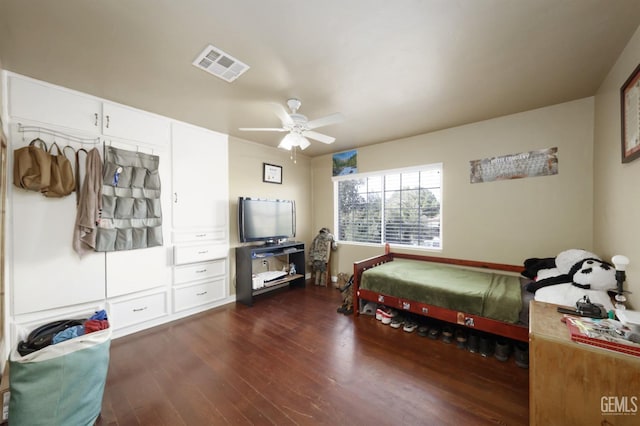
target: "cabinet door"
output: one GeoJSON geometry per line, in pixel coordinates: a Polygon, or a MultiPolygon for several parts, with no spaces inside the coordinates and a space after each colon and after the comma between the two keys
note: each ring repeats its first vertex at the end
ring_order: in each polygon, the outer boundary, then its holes
{"type": "Polygon", "coordinates": [[[170,123],[169,119],[146,112],[116,104],[108,103],[103,103],[103,134],[106,136],[111,136],[132,141],[139,141],[147,144],[159,146],[168,146],[170,134],[169,129],[170,123]]]}
{"type": "Polygon", "coordinates": [[[228,194],[228,145],[227,136],[219,133],[181,123],[172,123],[173,193],[173,225],[175,230],[206,229],[219,229],[225,232],[225,240],[227,240],[228,194]]]}
{"type": "MultiPolygon", "coordinates": [[[[170,153],[168,147],[164,149],[158,148],[153,148],[153,154],[159,156],[159,170],[161,185],[161,200],[163,239],[163,246],[132,250],[110,252],[106,254],[106,293],[107,299],[144,290],[170,285],[172,274],[171,266],[172,262],[172,251],[170,246],[171,200],[171,194],[169,189],[171,165],[170,153]]],[[[113,143],[112,146],[122,149],[135,150],[135,147],[126,143],[113,143]]],[[[147,153],[152,153],[150,148],[147,153]]]]}
{"type": "Polygon", "coordinates": [[[107,299],[158,287],[165,287],[171,285],[171,263],[170,248],[163,246],[149,248],[114,252],[107,253],[106,265],[107,299]]]}
{"type": "Polygon", "coordinates": [[[73,91],[20,77],[9,75],[8,80],[9,114],[13,119],[21,118],[68,128],[99,134],[101,129],[101,112],[102,104],[98,99],[73,91]]]}

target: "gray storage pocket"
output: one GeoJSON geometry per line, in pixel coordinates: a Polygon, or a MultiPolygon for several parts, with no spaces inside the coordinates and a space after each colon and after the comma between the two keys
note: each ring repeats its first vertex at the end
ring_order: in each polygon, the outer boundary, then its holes
{"type": "Polygon", "coordinates": [[[121,166],[123,170],[119,173],[117,187],[122,188],[129,188],[131,187],[132,175],[133,167],[127,166],[121,166]]]}
{"type": "Polygon", "coordinates": [[[162,226],[158,226],[154,227],[147,227],[147,247],[161,246],[163,243],[162,226]]]}
{"type": "Polygon", "coordinates": [[[117,230],[115,229],[97,227],[96,244],[95,251],[102,252],[113,251],[115,246],[117,230]]]}
{"type": "Polygon", "coordinates": [[[147,200],[143,198],[141,199],[136,198],[135,200],[134,198],[133,211],[133,218],[136,219],[143,219],[148,217],[147,212],[147,200]]]}
{"type": "Polygon", "coordinates": [[[101,218],[114,218],[117,199],[115,196],[105,195],[103,193],[102,200],[102,205],[101,218]]]}
{"type": "Polygon", "coordinates": [[[110,162],[106,162],[104,165],[104,170],[103,179],[104,185],[112,186],[122,188],[128,188],[131,186],[132,174],[132,166],[123,166],[116,163],[110,162]],[[118,174],[118,169],[120,171],[118,174]]]}
{"type": "Polygon", "coordinates": [[[147,189],[160,189],[160,179],[158,170],[153,171],[147,170],[146,176],[145,183],[144,187],[147,189]]]}
{"type": "Polygon", "coordinates": [[[119,251],[120,250],[130,250],[133,248],[132,235],[132,228],[122,228],[117,230],[115,245],[115,250],[119,251]]]}
{"type": "Polygon", "coordinates": [[[152,218],[161,218],[162,214],[161,209],[161,204],[160,199],[156,198],[152,198],[154,199],[146,199],[147,207],[147,217],[152,218]]]}
{"type": "Polygon", "coordinates": [[[132,243],[132,248],[134,249],[147,248],[147,228],[143,227],[144,228],[133,228],[132,231],[133,240],[132,243]]]}
{"type": "Polygon", "coordinates": [[[142,167],[133,167],[132,172],[132,174],[131,187],[136,188],[144,188],[147,173],[147,169],[146,169],[142,167]]]}
{"type": "Polygon", "coordinates": [[[127,219],[132,217],[133,211],[134,199],[130,198],[118,197],[116,201],[115,218],[120,219],[127,219]]]}

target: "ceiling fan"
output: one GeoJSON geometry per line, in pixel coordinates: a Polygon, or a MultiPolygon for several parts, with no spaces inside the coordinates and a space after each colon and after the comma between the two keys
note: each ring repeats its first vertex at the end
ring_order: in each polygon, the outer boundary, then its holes
{"type": "Polygon", "coordinates": [[[313,131],[313,129],[341,122],[345,119],[341,113],[335,113],[316,119],[309,121],[307,117],[297,112],[302,103],[300,100],[293,98],[286,101],[291,112],[287,113],[283,108],[277,113],[282,123],[282,128],[238,128],[242,131],[263,131],[288,132],[277,147],[289,150],[298,146],[302,151],[310,145],[308,138],[327,144],[333,143],[336,138],[313,131]]]}

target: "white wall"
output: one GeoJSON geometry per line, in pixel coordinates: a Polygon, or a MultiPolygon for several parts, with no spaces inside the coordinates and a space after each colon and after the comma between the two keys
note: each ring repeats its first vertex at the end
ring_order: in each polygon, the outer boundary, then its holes
{"type": "Polygon", "coordinates": [[[637,185],[640,181],[640,159],[624,165],[621,161],[621,122],[620,89],[626,80],[640,63],[640,26],[595,95],[594,163],[594,230],[595,246],[597,253],[608,258],[615,254],[625,254],[631,262],[627,270],[627,288],[634,293],[627,296],[635,309],[640,309],[640,222],[640,199],[637,185]]]}
{"type": "MultiPolygon", "coordinates": [[[[457,258],[480,260],[520,265],[528,257],[551,257],[568,248],[593,248],[593,184],[592,180],[593,158],[593,97],[436,132],[358,149],[358,172],[366,172],[443,162],[443,250],[435,255],[457,258]],[[474,184],[470,183],[470,160],[512,154],[558,146],[559,175],[474,184]]],[[[311,159],[314,201],[313,229],[333,222],[333,194],[331,180],[331,154],[311,159]]],[[[342,244],[337,251],[339,272],[351,272],[353,261],[382,253],[382,247],[342,244]]]]}

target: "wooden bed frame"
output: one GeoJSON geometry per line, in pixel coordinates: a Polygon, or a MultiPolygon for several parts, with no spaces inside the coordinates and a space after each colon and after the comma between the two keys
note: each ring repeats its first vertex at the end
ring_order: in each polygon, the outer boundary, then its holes
{"type": "Polygon", "coordinates": [[[416,314],[430,317],[447,322],[525,342],[528,342],[528,327],[504,322],[475,315],[444,308],[395,296],[386,295],[373,291],[359,288],[362,273],[366,270],[396,259],[407,259],[489,269],[493,270],[515,272],[519,273],[523,271],[523,266],[446,258],[398,253],[391,252],[389,246],[385,245],[385,255],[376,256],[354,263],[353,299],[354,309],[354,317],[359,315],[359,299],[378,303],[402,311],[406,311],[416,314]]]}

